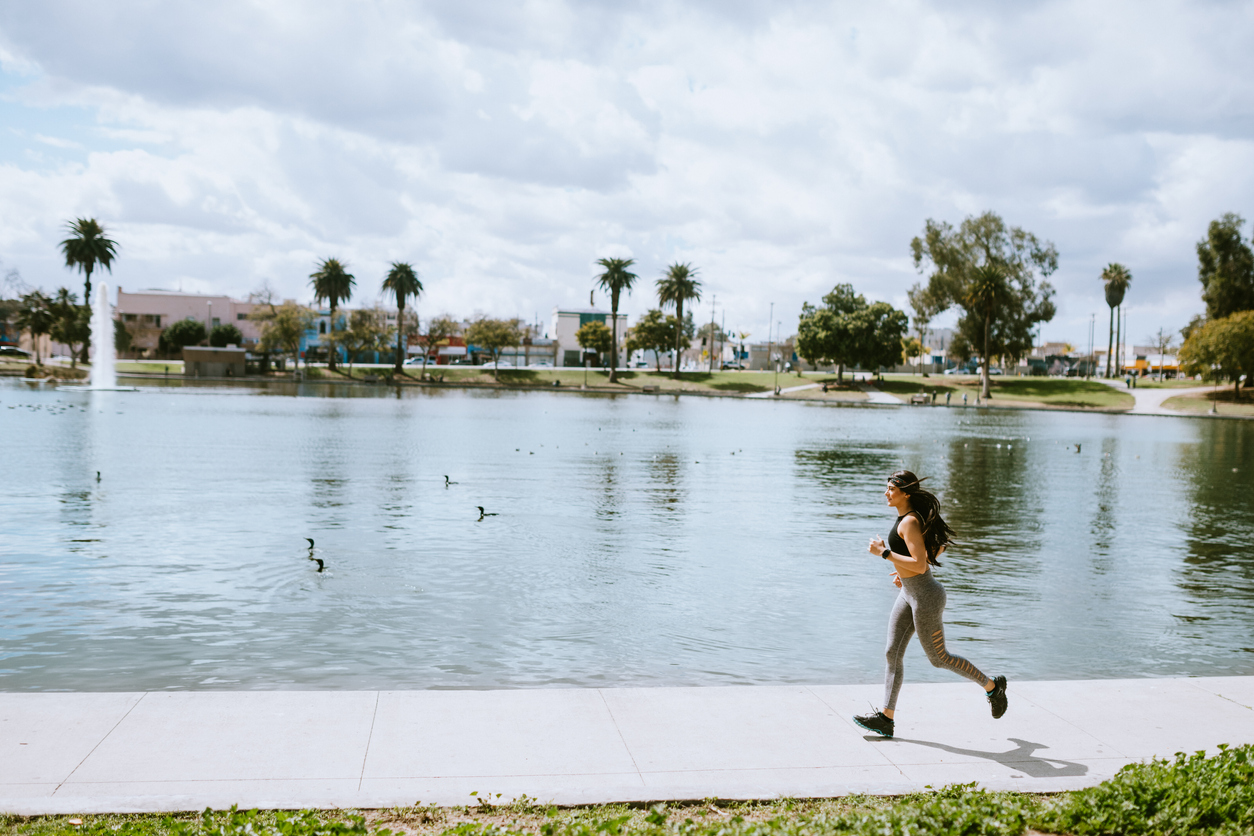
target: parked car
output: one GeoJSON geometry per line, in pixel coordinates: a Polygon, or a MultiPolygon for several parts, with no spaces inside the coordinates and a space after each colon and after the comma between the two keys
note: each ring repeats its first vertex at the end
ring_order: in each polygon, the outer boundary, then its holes
{"type": "Polygon", "coordinates": [[[721,370],[744,370],[745,366],[741,363],[732,361],[721,363],[721,370]]]}
{"type": "Polygon", "coordinates": [[[0,357],[10,357],[22,359],[28,359],[32,356],[30,353],[15,347],[8,346],[0,347],[0,357]]]}
{"type": "Polygon", "coordinates": [[[539,369],[549,369],[553,368],[553,364],[551,361],[542,360],[533,362],[528,365],[528,368],[539,369]]]}

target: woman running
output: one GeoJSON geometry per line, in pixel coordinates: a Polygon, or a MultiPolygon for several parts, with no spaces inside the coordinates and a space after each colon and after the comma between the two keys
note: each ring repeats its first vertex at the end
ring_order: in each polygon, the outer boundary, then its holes
{"type": "Polygon", "coordinates": [[[903,657],[911,636],[917,631],[928,660],[935,666],[949,669],[977,683],[984,689],[995,719],[1002,717],[1007,708],[1007,680],[1003,675],[990,680],[967,660],[947,653],[944,638],[942,616],[946,601],[945,590],[930,570],[930,565],[940,566],[937,558],[951,540],[952,531],[940,516],[938,498],[920,486],[921,479],[905,470],[896,472],[889,478],[885,495],[888,505],[896,509],[898,518],[890,530],[887,542],[878,537],[871,539],[868,551],[892,562],[895,570],[891,575],[894,585],[901,589],[889,619],[884,708],[872,714],[853,717],[858,726],[887,737],[893,736],[895,706],[903,678],[903,657]]]}

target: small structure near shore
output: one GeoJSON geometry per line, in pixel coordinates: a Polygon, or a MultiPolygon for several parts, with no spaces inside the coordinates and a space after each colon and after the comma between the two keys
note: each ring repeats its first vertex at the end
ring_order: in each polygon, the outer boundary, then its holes
{"type": "Polygon", "coordinates": [[[245,372],[246,349],[230,346],[222,348],[197,346],[183,348],[184,377],[243,377],[245,372]]]}

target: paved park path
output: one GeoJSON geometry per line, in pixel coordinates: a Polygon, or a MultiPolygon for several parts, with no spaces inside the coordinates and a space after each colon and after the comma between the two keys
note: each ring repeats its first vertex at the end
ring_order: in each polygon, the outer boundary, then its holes
{"type": "Polygon", "coordinates": [[[1123,379],[1108,379],[1094,378],[1099,382],[1106,384],[1133,397],[1135,402],[1133,407],[1126,412],[1130,414],[1144,414],[1181,416],[1189,413],[1164,408],[1163,404],[1167,399],[1178,396],[1186,396],[1213,391],[1215,387],[1207,386],[1184,388],[1128,388],[1123,379]]]}
{"type": "Polygon", "coordinates": [[[1047,792],[1095,785],[1131,761],[1254,741],[1254,677],[1010,683],[1008,715],[994,722],[981,692],[968,683],[904,685],[894,740],[869,736],[849,719],[881,698],[878,685],[460,691],[307,691],[96,693],[0,693],[0,812],[24,814],[182,810],[230,806],[284,808],[384,807],[422,802],[454,805],[474,803],[473,791],[504,801],[521,794],[557,804],[720,798],[820,797],[860,792],[891,795],[972,780],[987,788],[1047,792]]]}

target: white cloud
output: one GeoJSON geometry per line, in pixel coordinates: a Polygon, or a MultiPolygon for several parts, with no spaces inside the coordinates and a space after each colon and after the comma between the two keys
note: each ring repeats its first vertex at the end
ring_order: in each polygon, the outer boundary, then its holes
{"type": "Polygon", "coordinates": [[[676,3],[578,4],[549,0],[489,4],[366,2],[335,5],[247,2],[156,7],[138,2],[65,2],[0,7],[0,100],[19,131],[0,150],[0,255],[36,284],[71,282],[55,251],[66,218],[93,214],[123,243],[115,279],[128,287],[180,285],[243,294],[267,279],[284,294],[304,297],[315,260],[332,255],[348,260],[368,301],[391,260],[411,260],[424,277],[426,312],[482,310],[523,317],[587,299],[596,257],[631,255],[645,280],[624,303],[635,314],[652,304],[652,281],[671,260],[693,261],[733,327],[763,336],[770,302],[788,330],[803,300],[815,301],[840,280],[871,296],[899,302],[915,280],[907,245],[929,216],[954,222],[989,208],[1059,246],[1059,318],[1044,331],[1075,343],[1086,335],[1090,312],[1105,310],[1096,276],[1109,260],[1127,263],[1136,277],[1128,302],[1131,313],[1177,328],[1198,308],[1193,245],[1209,221],[1251,195],[1254,105],[1247,40],[1254,8],[1246,4],[1036,2],[1029,4],[894,2],[880,4],[676,3]],[[85,132],[71,124],[84,112],[93,122],[85,132]]]}

